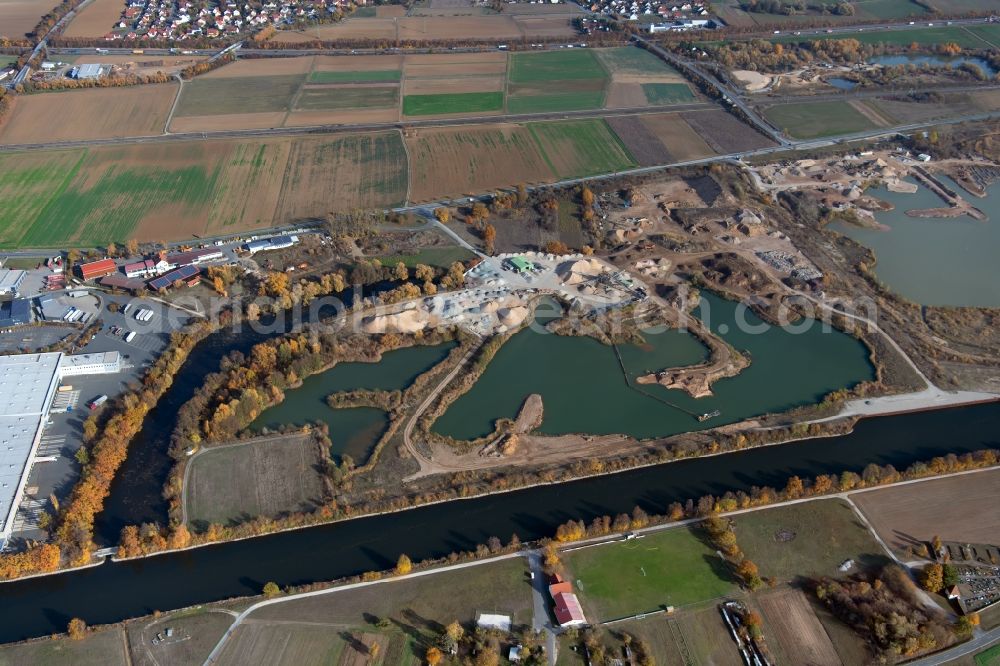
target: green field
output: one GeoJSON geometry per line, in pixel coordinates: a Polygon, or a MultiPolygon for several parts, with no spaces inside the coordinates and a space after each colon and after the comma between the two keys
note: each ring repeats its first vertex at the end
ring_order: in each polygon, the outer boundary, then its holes
{"type": "Polygon", "coordinates": [[[897,19],[920,16],[927,13],[927,9],[910,0],[858,0],[852,3],[856,9],[856,14],[879,19],[897,19]]]}
{"type": "Polygon", "coordinates": [[[399,81],[402,76],[402,70],[375,70],[371,71],[314,71],[310,73],[308,83],[357,83],[380,82],[390,82],[399,81]]]}
{"type": "Polygon", "coordinates": [[[570,121],[529,123],[527,126],[551,169],[560,178],[580,177],[602,173],[619,171],[635,167],[638,163],[604,119],[587,119],[570,121]]]}
{"type": "Polygon", "coordinates": [[[198,78],[184,84],[183,91],[175,113],[179,117],[193,116],[277,112],[288,110],[289,103],[305,79],[304,75],[277,75],[264,77],[198,78]]]}
{"type": "Polygon", "coordinates": [[[544,95],[511,96],[507,102],[507,112],[513,114],[554,112],[561,111],[595,109],[601,108],[604,103],[604,91],[595,92],[563,93],[544,95]]]}
{"type": "Polygon", "coordinates": [[[738,543],[748,558],[757,563],[762,576],[772,576],[783,582],[803,576],[837,576],[840,563],[852,558],[860,566],[879,567],[888,563],[885,553],[848,504],[841,500],[831,499],[767,509],[736,516],[733,520],[738,543]]]}
{"type": "Polygon", "coordinates": [[[304,88],[296,103],[296,110],[328,110],[374,108],[391,108],[398,105],[399,95],[399,86],[365,86],[363,87],[312,88],[304,88]]]}
{"type": "Polygon", "coordinates": [[[44,664],[48,666],[112,666],[116,664],[124,665],[130,663],[126,657],[123,633],[121,627],[90,633],[84,639],[76,641],[63,636],[56,638],[39,640],[19,645],[7,645],[0,647],[0,666],[20,666],[26,664],[44,664]]]}
{"type": "Polygon", "coordinates": [[[833,101],[829,102],[801,103],[784,104],[765,109],[765,117],[778,128],[795,138],[806,139],[832,135],[852,133],[876,128],[875,124],[845,101],[833,101]]]}
{"type": "Polygon", "coordinates": [[[596,53],[607,69],[614,73],[640,75],[645,74],[664,75],[675,74],[679,76],[677,71],[655,55],[641,48],[630,46],[597,50],[596,53]]]}
{"type": "Polygon", "coordinates": [[[643,92],[647,100],[650,104],[659,105],[688,102],[693,100],[694,96],[688,85],[683,83],[641,83],[643,92]]]}
{"type": "Polygon", "coordinates": [[[393,266],[400,262],[404,263],[407,267],[412,268],[419,264],[446,268],[450,266],[456,261],[467,261],[475,256],[469,251],[460,247],[435,247],[423,249],[416,254],[404,255],[395,255],[379,257],[381,262],[384,266],[393,266]]]}
{"type": "Polygon", "coordinates": [[[575,589],[588,612],[597,615],[587,618],[592,622],[610,620],[660,608],[669,605],[679,607],[706,601],[730,594],[737,589],[727,564],[691,529],[682,527],[657,532],[638,539],[583,549],[565,554],[562,558],[575,589]]]}
{"type": "Polygon", "coordinates": [[[980,37],[990,38],[1000,26],[979,26],[982,35],[973,34],[972,30],[959,26],[911,28],[900,30],[878,30],[866,29],[860,32],[823,35],[811,35],[807,37],[786,36],[774,38],[771,42],[804,42],[833,39],[855,39],[864,44],[874,44],[883,43],[901,46],[908,46],[914,43],[923,46],[954,43],[963,48],[984,49],[991,46],[980,37]]]}
{"type": "Polygon", "coordinates": [[[405,95],[403,101],[403,114],[409,116],[417,116],[462,113],[477,113],[503,110],[503,91],[494,92],[414,95],[405,95]]]}
{"type": "Polygon", "coordinates": [[[534,83],[550,81],[563,81],[589,79],[607,79],[607,73],[591,50],[563,50],[555,51],[520,53],[512,53],[510,57],[509,72],[508,76],[511,83],[534,83]]]}
{"type": "Polygon", "coordinates": [[[975,660],[976,666],[1000,666],[1000,645],[996,645],[975,655],[975,660]]]}

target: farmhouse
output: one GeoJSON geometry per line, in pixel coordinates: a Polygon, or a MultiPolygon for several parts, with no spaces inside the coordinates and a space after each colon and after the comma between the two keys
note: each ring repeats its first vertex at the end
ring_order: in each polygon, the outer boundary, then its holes
{"type": "Polygon", "coordinates": [[[124,266],[124,272],[127,278],[138,278],[154,276],[165,272],[172,267],[163,259],[146,259],[142,261],[130,263],[124,266]]]}
{"type": "Polygon", "coordinates": [[[120,358],[117,352],[68,356],[60,352],[0,356],[0,548],[5,545],[13,529],[14,521],[31,467],[58,384],[63,376],[117,372],[120,367],[120,358]]]}
{"type": "Polygon", "coordinates": [[[132,293],[134,295],[142,291],[147,287],[145,283],[142,279],[124,277],[120,275],[114,274],[99,279],[98,283],[102,286],[113,289],[118,289],[132,293]]]}
{"type": "Polygon", "coordinates": [[[20,270],[2,269],[0,272],[0,295],[17,294],[19,288],[26,276],[26,271],[20,270]]]}
{"type": "Polygon", "coordinates": [[[75,67],[70,71],[70,77],[80,80],[92,80],[100,78],[102,74],[102,67],[98,64],[82,64],[75,67]]]}
{"type": "Polygon", "coordinates": [[[164,275],[149,281],[148,286],[150,290],[157,291],[175,286],[180,283],[186,282],[190,286],[197,284],[197,279],[201,269],[192,265],[184,265],[164,275]]]}
{"type": "Polygon", "coordinates": [[[113,274],[118,270],[114,260],[108,258],[97,261],[86,263],[79,266],[79,273],[83,280],[91,280],[113,274]]]}
{"type": "Polygon", "coordinates": [[[555,574],[550,578],[551,582],[548,591],[554,602],[554,613],[560,627],[572,627],[586,625],[586,620],[577,596],[572,591],[572,585],[569,581],[563,580],[559,574],[555,574]]]}

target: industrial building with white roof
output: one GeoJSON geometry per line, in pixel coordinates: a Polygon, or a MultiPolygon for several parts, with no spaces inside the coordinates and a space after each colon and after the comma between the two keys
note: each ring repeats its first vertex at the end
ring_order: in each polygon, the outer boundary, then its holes
{"type": "Polygon", "coordinates": [[[60,352],[50,352],[4,356],[0,356],[0,548],[4,545],[11,535],[16,514],[49,412],[62,376],[112,373],[120,371],[121,359],[117,352],[68,356],[60,352]]]}

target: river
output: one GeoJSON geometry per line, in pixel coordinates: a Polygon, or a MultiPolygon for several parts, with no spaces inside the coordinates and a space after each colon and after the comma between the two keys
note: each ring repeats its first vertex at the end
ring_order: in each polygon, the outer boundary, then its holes
{"type": "Polygon", "coordinates": [[[985,405],[864,420],[851,435],[755,449],[721,456],[682,461],[609,476],[426,507],[122,563],[107,563],[96,568],[0,584],[0,643],[64,631],[70,617],[81,617],[90,624],[109,623],[133,616],[235,596],[259,593],[266,580],[286,585],[329,579],[392,566],[401,550],[415,559],[442,556],[453,550],[468,549],[494,535],[506,540],[515,532],[523,541],[551,534],[557,525],[571,518],[588,520],[595,516],[629,511],[637,504],[652,512],[661,512],[669,502],[727,490],[749,489],[753,485],[783,485],[789,474],[810,475],[862,469],[870,461],[903,467],[916,460],[1000,445],[1000,404],[985,405]]]}
{"type": "MultiPolygon", "coordinates": [[[[924,305],[1000,307],[1000,263],[996,259],[996,248],[1000,247],[1000,183],[989,186],[987,197],[982,199],[966,194],[962,195],[987,215],[989,220],[984,222],[967,217],[944,219],[908,217],[906,210],[943,207],[947,204],[923,186],[914,194],[890,192],[884,188],[873,188],[867,193],[894,204],[895,210],[876,213],[876,220],[889,230],[865,228],[840,222],[832,224],[830,228],[846,235],[874,250],[877,258],[876,273],[890,288],[910,300],[924,305]]],[[[939,179],[958,193],[965,192],[954,181],[944,175],[939,179]]]]}

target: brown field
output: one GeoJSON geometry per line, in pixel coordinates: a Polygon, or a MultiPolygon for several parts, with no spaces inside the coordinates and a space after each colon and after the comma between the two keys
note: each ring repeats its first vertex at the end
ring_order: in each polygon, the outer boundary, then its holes
{"type": "Polygon", "coordinates": [[[25,143],[43,143],[77,139],[94,139],[131,136],[159,135],[163,133],[165,123],[178,88],[176,83],[157,85],[137,86],[128,88],[94,89],[26,95],[17,98],[13,113],[0,123],[0,143],[12,144],[25,143]]]}
{"type": "Polygon", "coordinates": [[[14,39],[23,39],[28,32],[33,30],[43,16],[55,6],[50,0],[0,0],[0,35],[14,39]]]}
{"type": "Polygon", "coordinates": [[[402,143],[397,132],[389,131],[376,134],[350,135],[294,143],[285,168],[285,182],[276,211],[286,220],[322,217],[331,210],[348,210],[358,208],[373,208],[401,204],[406,197],[407,160],[402,143]]]}
{"type": "Polygon", "coordinates": [[[657,136],[666,149],[673,161],[681,161],[709,156],[715,153],[711,146],[691,126],[681,114],[665,113],[645,115],[641,116],[643,124],[653,135],[657,136]]]}
{"type": "Polygon", "coordinates": [[[288,58],[265,58],[245,60],[239,60],[221,67],[198,77],[200,79],[232,78],[243,77],[258,77],[284,75],[304,74],[309,72],[313,66],[314,56],[303,56],[288,58]]]}
{"type": "Polygon", "coordinates": [[[577,33],[570,24],[567,16],[520,17],[504,15],[480,15],[476,16],[406,16],[398,18],[351,18],[335,24],[323,25],[299,31],[279,31],[271,40],[284,43],[299,43],[312,40],[373,39],[415,41],[428,40],[507,39],[536,36],[572,36],[577,33]]]}
{"type": "Polygon", "coordinates": [[[284,123],[285,127],[296,127],[318,125],[347,125],[386,122],[396,122],[399,118],[399,110],[394,108],[388,109],[353,109],[330,111],[292,111],[286,118],[284,123]]]}
{"type": "Polygon", "coordinates": [[[610,117],[606,120],[613,130],[626,145],[641,166],[650,166],[669,163],[675,161],[665,145],[660,141],[657,135],[644,124],[641,116],[630,115],[632,116],[610,117]]]}
{"type": "Polygon", "coordinates": [[[758,132],[726,111],[720,109],[716,111],[700,111],[680,114],[682,119],[686,121],[694,130],[714,150],[722,154],[750,150],[772,146],[774,142],[764,135],[758,132]]]}
{"type": "Polygon", "coordinates": [[[208,449],[192,460],[184,491],[189,522],[197,524],[242,522],[245,517],[267,516],[274,517],[288,512],[308,510],[323,499],[323,484],[317,468],[320,462],[317,444],[309,435],[290,438],[261,439],[237,446],[208,449]]]}
{"type": "Polygon", "coordinates": [[[501,52],[491,53],[445,54],[418,54],[406,56],[405,61],[405,71],[407,76],[442,76],[456,74],[469,75],[492,74],[504,74],[507,66],[507,54],[501,52]]]}
{"type": "Polygon", "coordinates": [[[614,109],[617,108],[630,108],[646,106],[647,100],[643,90],[639,83],[628,83],[615,80],[611,83],[607,97],[606,107],[614,109]]]}
{"type": "Polygon", "coordinates": [[[406,15],[406,8],[401,5],[389,5],[387,6],[380,6],[375,8],[376,18],[398,18],[406,15]]]}
{"type": "Polygon", "coordinates": [[[1000,499],[1000,469],[854,494],[850,497],[862,511],[885,542],[897,552],[907,553],[909,545],[929,540],[936,535],[946,541],[1000,544],[1000,512],[983,507],[995,507],[1000,499]]]}
{"type": "Polygon", "coordinates": [[[84,8],[70,23],[63,32],[64,37],[100,37],[110,32],[113,26],[119,19],[125,8],[125,3],[120,0],[94,0],[91,4],[84,8]]]}
{"type": "Polygon", "coordinates": [[[805,666],[842,666],[841,661],[829,637],[813,611],[809,601],[801,591],[794,589],[785,589],[780,591],[760,595],[755,601],[761,612],[764,621],[763,630],[765,641],[779,663],[798,664],[805,666]]]}
{"type": "Polygon", "coordinates": [[[365,56],[315,56],[314,71],[368,71],[391,70],[402,70],[404,62],[404,55],[379,55],[365,56]]]}
{"type": "Polygon", "coordinates": [[[95,631],[87,635],[84,639],[76,641],[63,636],[33,641],[18,645],[7,645],[0,647],[0,666],[14,666],[44,664],[48,666],[110,666],[130,664],[126,650],[123,632],[120,627],[95,631]]]}
{"type": "Polygon", "coordinates": [[[286,115],[286,112],[270,112],[268,113],[256,113],[196,116],[174,117],[171,122],[170,131],[176,133],[186,132],[215,131],[237,129],[263,129],[275,127],[281,127],[286,115]]]}
{"type": "Polygon", "coordinates": [[[430,129],[417,132],[405,139],[414,169],[411,175],[411,201],[427,201],[474,192],[515,185],[520,182],[530,183],[551,180],[554,176],[527,129],[518,125],[501,124],[493,126],[430,129]]]}
{"type": "Polygon", "coordinates": [[[496,76],[469,76],[471,77],[438,78],[416,79],[407,77],[404,82],[403,95],[461,93],[488,92],[502,91],[504,87],[504,81],[502,77],[496,76]]]}

